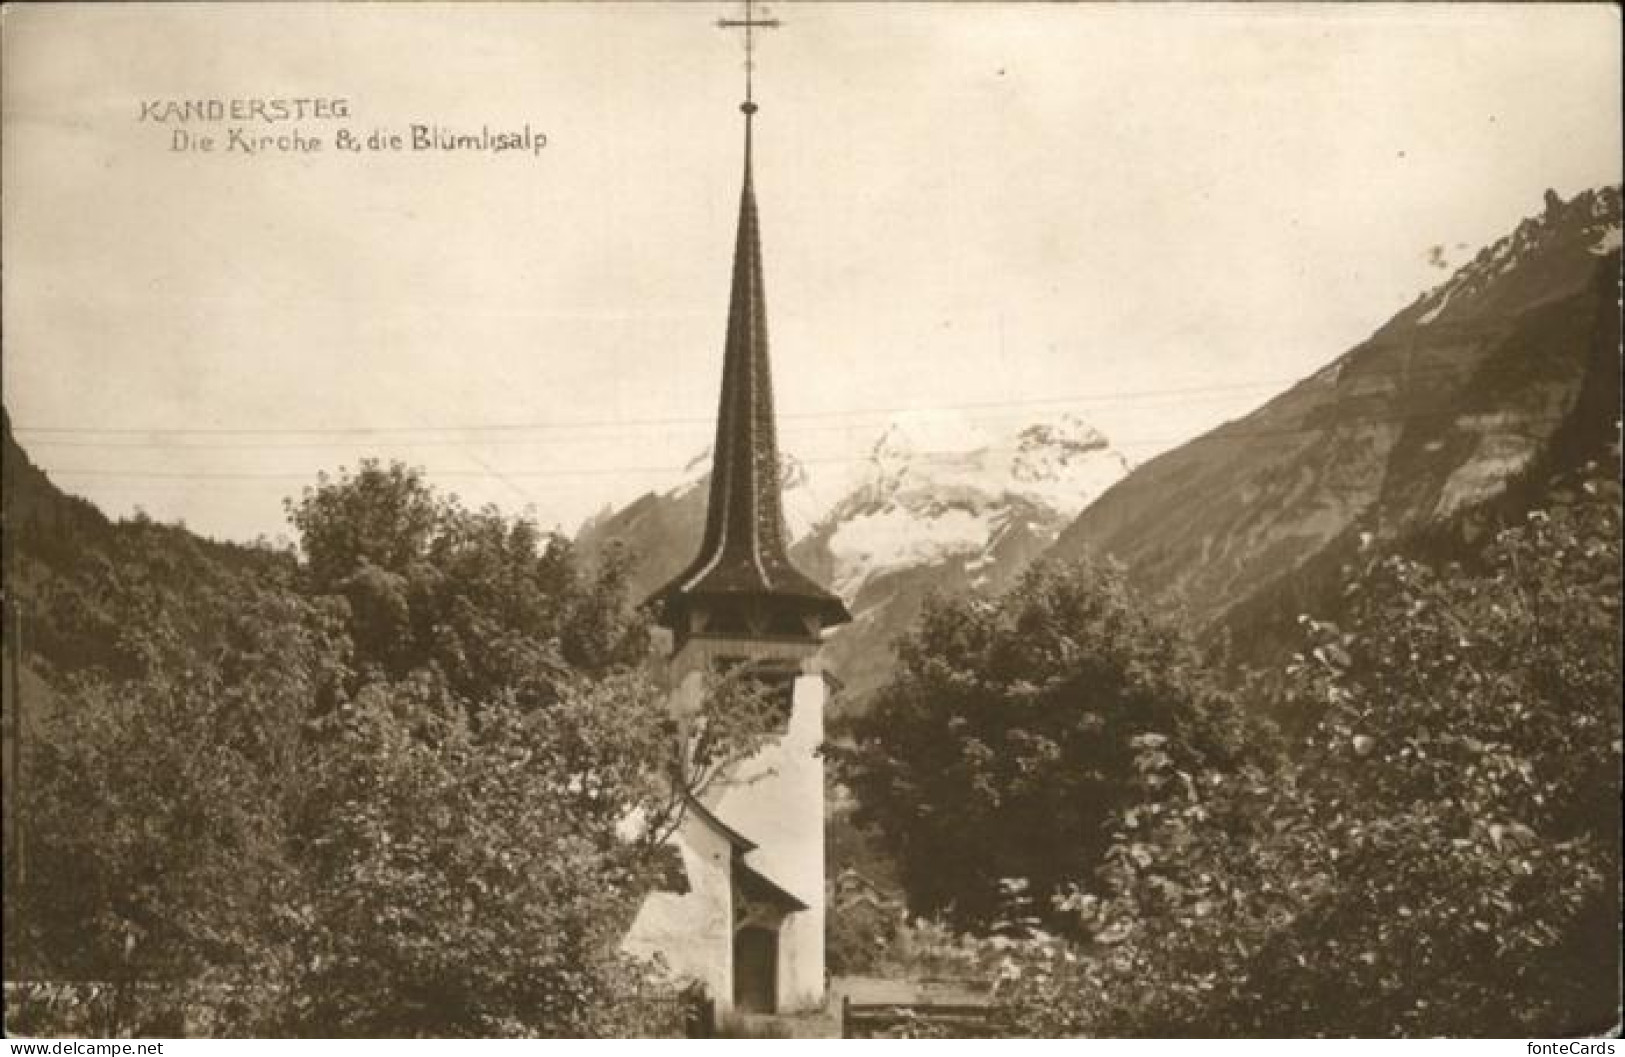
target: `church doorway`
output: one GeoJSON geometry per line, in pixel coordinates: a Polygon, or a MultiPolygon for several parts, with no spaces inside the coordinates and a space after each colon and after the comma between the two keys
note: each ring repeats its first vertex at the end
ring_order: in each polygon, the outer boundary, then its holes
{"type": "Polygon", "coordinates": [[[736,931],[734,942],[734,1006],[740,1011],[746,1013],[772,1013],[776,1011],[778,944],[777,930],[754,926],[747,926],[736,931]]]}

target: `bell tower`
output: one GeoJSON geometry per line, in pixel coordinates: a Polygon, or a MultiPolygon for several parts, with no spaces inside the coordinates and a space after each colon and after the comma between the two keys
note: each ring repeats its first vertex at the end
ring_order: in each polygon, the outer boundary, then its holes
{"type": "Polygon", "coordinates": [[[651,597],[660,623],[672,630],[679,654],[696,637],[817,645],[823,629],[851,619],[843,603],[794,567],[788,556],[781,493],[758,216],[752,177],[752,125],[758,106],[747,100],[741,108],[745,115],[743,177],[706,524],[699,552],[685,570],[651,597]]]}

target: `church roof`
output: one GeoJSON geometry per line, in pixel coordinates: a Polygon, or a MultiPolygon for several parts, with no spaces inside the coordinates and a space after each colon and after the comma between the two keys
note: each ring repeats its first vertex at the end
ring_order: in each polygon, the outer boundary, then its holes
{"type": "Polygon", "coordinates": [[[772,904],[788,911],[805,910],[808,905],[745,861],[745,856],[757,848],[757,844],[725,823],[699,799],[691,796],[687,803],[687,809],[694,818],[716,830],[731,846],[731,868],[735,884],[751,899],[772,904]]]}
{"type": "Polygon", "coordinates": [[[673,627],[679,610],[694,599],[718,597],[768,599],[790,603],[799,611],[816,613],[825,627],[852,619],[840,599],[797,570],[788,557],[772,391],[758,216],[752,178],[751,135],[755,104],[747,101],[743,182],[736,238],[722,380],[706,524],[699,553],[686,569],[652,596],[663,623],[673,627]]]}
{"type": "Polygon", "coordinates": [[[737,857],[732,862],[734,882],[743,896],[751,902],[766,903],[777,907],[786,912],[793,912],[809,909],[807,904],[737,857]]]}
{"type": "Polygon", "coordinates": [[[687,799],[687,809],[693,816],[717,830],[720,834],[732,847],[736,854],[742,855],[757,848],[757,844],[720,820],[713,811],[708,808],[696,797],[690,795],[687,799]]]}

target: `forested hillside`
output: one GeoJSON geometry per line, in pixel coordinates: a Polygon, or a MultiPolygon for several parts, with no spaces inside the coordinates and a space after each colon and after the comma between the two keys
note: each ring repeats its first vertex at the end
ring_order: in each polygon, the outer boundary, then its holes
{"type": "Polygon", "coordinates": [[[663,1033],[677,1030],[678,1006],[642,1001],[662,994],[647,970],[618,954],[619,938],[642,896],[670,867],[658,838],[675,796],[661,771],[672,750],[657,689],[643,674],[647,637],[613,568],[590,580],[578,570],[567,542],[488,510],[467,511],[403,467],[372,465],[319,481],[288,504],[303,553],[208,542],[179,527],[106,519],[88,504],[58,492],[6,434],[6,636],[22,636],[21,701],[7,680],[6,717],[26,708],[19,778],[9,766],[5,955],[7,980],[97,981],[95,1003],[7,1004],[9,1031],[89,1034],[554,1035],[663,1033]],[[617,829],[633,811],[650,823],[642,837],[617,829]]]}

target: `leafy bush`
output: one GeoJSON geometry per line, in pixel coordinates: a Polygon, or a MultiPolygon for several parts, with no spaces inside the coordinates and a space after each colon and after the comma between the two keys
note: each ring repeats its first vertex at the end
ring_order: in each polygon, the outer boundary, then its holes
{"type": "MultiPolygon", "coordinates": [[[[660,692],[640,670],[647,656],[647,626],[627,605],[620,565],[584,575],[565,541],[433,492],[414,470],[366,462],[358,472],[321,481],[290,509],[305,555],[219,546],[147,521],[97,527],[76,561],[37,562],[39,541],[24,537],[7,556],[31,570],[25,600],[35,667],[50,677],[50,705],[26,742],[28,874],[5,889],[7,978],[70,982],[95,999],[28,1003],[37,1030],[175,1034],[637,1035],[671,1032],[683,1013],[665,987],[617,952],[632,911],[665,861],[655,831],[678,801],[670,781],[683,773],[660,692]]],[[[751,734],[723,723],[700,757],[685,760],[702,773],[751,734]]]]}
{"type": "Polygon", "coordinates": [[[530,712],[504,702],[488,702],[475,718],[449,704],[444,686],[427,676],[397,684],[372,686],[321,725],[330,749],[322,754],[303,823],[309,872],[306,902],[292,909],[296,969],[291,985],[292,1030],[301,1034],[445,1036],[615,1035],[623,1031],[621,1003],[655,986],[616,950],[659,861],[649,843],[625,840],[617,828],[630,806],[653,800],[660,792],[641,761],[659,757],[659,706],[653,688],[631,678],[567,691],[550,707],[530,712]]]}
{"type": "Polygon", "coordinates": [[[1133,606],[1119,568],[1085,563],[1067,567],[1037,567],[998,600],[938,599],[928,605],[915,631],[900,641],[898,674],[879,693],[871,712],[853,724],[857,747],[837,756],[860,804],[859,822],[876,826],[898,859],[903,888],[915,913],[944,912],[958,927],[988,927],[998,918],[1001,879],[1023,877],[1042,895],[1089,878],[1107,849],[1105,821],[1128,800],[1135,772],[1134,738],[1147,731],[1164,732],[1167,757],[1185,768],[1230,764],[1246,747],[1246,725],[1183,636],[1133,606]]]}
{"type": "Polygon", "coordinates": [[[1435,569],[1395,556],[1374,556],[1351,582],[1347,628],[1305,618],[1306,647],[1290,671],[1288,706],[1307,714],[1309,732],[1288,761],[1272,769],[1176,769],[1155,733],[1137,737],[1138,802],[1114,814],[1110,846],[1097,879],[1060,901],[1087,939],[1083,945],[1030,945],[1011,993],[1014,1026],[1038,1034],[1273,1035],[1544,1035],[1603,1030],[1617,1017],[1620,745],[1619,492],[1616,482],[1596,477],[1493,541],[1482,573],[1435,569]]]}

